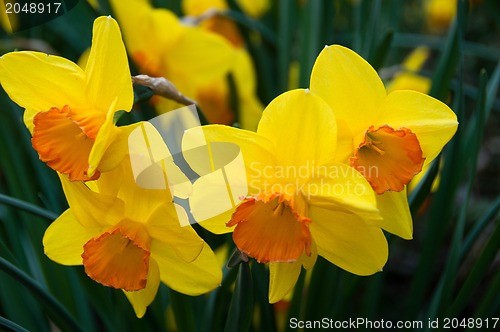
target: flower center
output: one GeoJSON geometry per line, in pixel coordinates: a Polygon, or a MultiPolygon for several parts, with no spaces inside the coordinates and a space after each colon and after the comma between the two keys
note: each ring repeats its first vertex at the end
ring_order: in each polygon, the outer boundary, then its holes
{"type": "Polygon", "coordinates": [[[100,127],[99,121],[93,121],[90,117],[80,120],[71,113],[70,107],[67,105],[60,109],[54,107],[47,111],[37,113],[34,118],[34,128],[32,140],[32,146],[38,153],[41,160],[47,163],[48,166],[57,171],[64,174],[68,174],[71,181],[82,181],[95,180],[101,175],[97,171],[91,178],[87,174],[87,170],[89,166],[88,159],[94,143],[95,137],[100,127]]]}
{"type": "Polygon", "coordinates": [[[365,134],[365,140],[359,146],[354,157],[350,158],[350,165],[359,171],[369,182],[376,193],[381,194],[387,191],[400,191],[404,189],[404,185],[408,184],[413,177],[421,171],[425,159],[422,155],[422,151],[418,140],[415,134],[405,127],[395,130],[387,125],[383,125],[375,131],[372,125],[365,134]]]}
{"type": "Polygon", "coordinates": [[[228,228],[236,225],[233,234],[233,239],[237,247],[242,251],[262,263],[273,262],[293,262],[300,258],[304,251],[310,256],[311,236],[308,225],[311,220],[298,214],[294,209],[292,203],[280,194],[273,194],[262,197],[247,197],[238,207],[227,224],[228,228]]]}
{"type": "Polygon", "coordinates": [[[150,253],[150,240],[148,235],[142,224],[134,222],[128,220],[124,220],[113,228],[90,240],[84,246],[84,251],[82,255],[83,263],[87,275],[94,280],[104,285],[118,289],[123,289],[127,291],[136,291],[146,287],[150,253]]]}

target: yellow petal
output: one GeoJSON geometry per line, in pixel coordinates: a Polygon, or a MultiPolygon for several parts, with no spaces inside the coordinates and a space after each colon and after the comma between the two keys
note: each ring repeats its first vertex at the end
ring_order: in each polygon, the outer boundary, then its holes
{"type": "Polygon", "coordinates": [[[379,227],[369,225],[360,217],[354,214],[347,212],[329,210],[311,205],[310,212],[311,221],[310,229],[318,248],[318,254],[336,265],[349,272],[359,275],[370,275],[382,270],[388,258],[388,247],[387,242],[382,231],[379,227]]]}
{"type": "Polygon", "coordinates": [[[204,242],[197,234],[190,225],[182,227],[179,218],[179,214],[183,213],[183,217],[187,219],[186,213],[179,207],[180,211],[176,209],[176,204],[165,202],[165,204],[160,205],[151,215],[146,226],[149,234],[152,238],[161,242],[174,249],[174,250],[179,257],[189,263],[196,259],[198,257],[204,246],[204,242]]]}
{"type": "MultiPolygon", "coordinates": [[[[229,209],[222,213],[215,216],[198,222],[202,227],[211,232],[215,234],[224,234],[232,232],[234,230],[234,226],[229,228],[226,224],[229,222],[234,211],[234,209],[229,209]]],[[[207,193],[208,195],[208,191],[204,191],[207,193]]]]}
{"type": "Polygon", "coordinates": [[[351,167],[344,164],[336,163],[329,164],[317,166],[317,172],[308,182],[304,187],[304,194],[308,199],[310,204],[324,208],[334,210],[338,209],[347,210],[364,217],[372,222],[381,219],[377,208],[375,195],[370,185],[360,173],[351,167]]]}
{"type": "Polygon", "coordinates": [[[253,96],[249,97],[241,100],[240,107],[240,116],[241,128],[252,131],[256,131],[259,122],[261,118],[264,107],[257,97],[253,96]]]}
{"type": "Polygon", "coordinates": [[[456,131],[458,124],[456,115],[447,105],[427,95],[414,91],[395,91],[388,95],[384,103],[380,105],[381,109],[381,116],[373,125],[376,127],[386,124],[395,129],[402,127],[406,127],[416,134],[425,159],[424,166],[431,162],[440,152],[446,143],[452,138],[456,131]]]}
{"type": "Polygon", "coordinates": [[[224,38],[196,27],[187,27],[185,32],[181,37],[176,44],[165,56],[165,65],[169,70],[168,78],[172,80],[178,89],[184,93],[184,85],[193,85],[196,87],[201,87],[217,79],[224,77],[233,65],[234,59],[234,51],[231,45],[224,38]]]}
{"type": "Polygon", "coordinates": [[[417,91],[423,93],[428,93],[430,89],[432,81],[427,77],[422,76],[409,72],[404,72],[397,75],[387,86],[387,92],[390,93],[397,90],[412,90],[417,91]]]}
{"type": "Polygon", "coordinates": [[[234,67],[232,71],[238,91],[238,95],[248,97],[255,96],[256,86],[256,77],[255,70],[253,64],[252,59],[249,53],[244,47],[235,51],[234,67]]]}
{"type": "Polygon", "coordinates": [[[118,127],[114,130],[116,133],[114,140],[112,140],[105,153],[99,163],[99,172],[107,172],[112,170],[119,165],[128,154],[128,138],[130,134],[138,125],[138,123],[130,125],[118,127]]]}
{"type": "Polygon", "coordinates": [[[60,57],[37,52],[11,52],[0,57],[0,81],[4,89],[12,100],[22,107],[36,112],[43,111],[47,111],[54,106],[61,109],[66,105],[75,108],[83,107],[86,103],[84,94],[85,80],[84,74],[80,67],[68,60],[60,57]]]}
{"type": "Polygon", "coordinates": [[[268,11],[272,4],[272,2],[268,0],[236,0],[236,1],[243,11],[248,15],[255,18],[259,18],[260,17],[268,11]]]}
{"type": "Polygon", "coordinates": [[[86,75],[86,90],[89,103],[97,110],[103,113],[110,111],[114,112],[118,110],[130,111],[133,101],[133,94],[131,78],[126,51],[122,39],[119,27],[115,20],[109,16],[97,18],[94,23],[92,45],[85,71],[86,75]],[[110,106],[116,99],[116,103],[111,111],[110,106]]]}
{"type": "Polygon", "coordinates": [[[137,61],[137,55],[141,55],[145,63],[138,63],[141,70],[145,67],[153,68],[157,71],[162,58],[166,55],[165,51],[173,47],[184,31],[184,27],[178,22],[178,18],[171,11],[161,8],[156,9],[151,6],[150,1],[146,0],[111,0],[110,3],[123,31],[123,35],[128,50],[137,61]],[[161,33],[164,31],[169,31],[169,34],[161,33]]]}
{"type": "Polygon", "coordinates": [[[420,70],[429,57],[430,53],[430,49],[428,47],[424,46],[420,46],[420,47],[415,48],[406,58],[403,63],[403,67],[408,70],[416,72],[420,70]]]}
{"type": "Polygon", "coordinates": [[[213,0],[209,1],[203,0],[182,0],[182,9],[184,14],[192,16],[198,16],[204,14],[207,10],[212,9],[225,10],[229,8],[225,0],[213,0]]]}
{"type": "Polygon", "coordinates": [[[87,241],[102,232],[103,228],[99,226],[95,226],[87,227],[78,222],[69,208],[64,212],[49,226],[45,232],[43,239],[44,252],[50,259],[60,264],[67,265],[82,265],[82,254],[84,250],[84,246],[87,241]]]}
{"type": "Polygon", "coordinates": [[[347,121],[342,125],[347,125],[351,133],[355,135],[362,135],[378,116],[380,104],[384,99],[386,95],[384,86],[376,71],[360,56],[350,49],[337,45],[332,45],[324,48],[316,60],[312,71],[310,85],[311,91],[319,95],[329,104],[337,119],[347,121]]]}
{"type": "Polygon", "coordinates": [[[155,190],[142,188],[137,185],[132,171],[129,158],[125,158],[119,166],[109,172],[103,173],[97,182],[99,189],[102,195],[115,196],[119,199],[125,202],[125,215],[132,220],[139,222],[146,223],[153,212],[157,209],[159,205],[172,201],[172,197],[168,189],[164,190],[155,190]]]}
{"type": "Polygon", "coordinates": [[[114,103],[110,106],[109,111],[106,115],[105,121],[102,125],[97,135],[94,143],[89,155],[88,160],[89,167],[87,171],[88,175],[92,176],[97,170],[98,172],[101,161],[104,156],[106,151],[117,137],[119,132],[119,131],[113,122],[114,112],[110,110],[115,109],[115,106],[118,101],[116,98],[114,103]]]}
{"type": "Polygon", "coordinates": [[[129,291],[123,291],[129,301],[133,307],[137,317],[141,319],[144,315],[148,306],[152,303],[157,293],[160,283],[160,274],[159,270],[158,265],[154,259],[150,258],[149,265],[149,269],[147,277],[147,283],[145,288],[137,291],[127,292],[129,291]]]}
{"type": "Polygon", "coordinates": [[[66,175],[59,175],[65,195],[73,215],[80,224],[86,227],[108,227],[117,223],[122,219],[124,211],[124,205],[122,201],[116,197],[95,192],[91,190],[81,182],[70,182],[66,175]]]}
{"type": "Polygon", "coordinates": [[[306,90],[298,89],[284,93],[273,100],[265,109],[258,127],[257,133],[272,141],[276,148],[273,152],[278,165],[286,167],[293,167],[304,171],[300,179],[293,177],[285,177],[283,181],[295,183],[301,180],[307,180],[315,166],[325,164],[334,160],[337,137],[337,128],[335,118],[332,111],[322,99],[306,90]]]}
{"type": "Polygon", "coordinates": [[[318,253],[317,252],[317,248],[315,243],[313,240],[311,247],[311,255],[307,256],[304,252],[300,259],[294,262],[286,263],[270,263],[269,266],[270,273],[269,296],[269,303],[276,303],[285,297],[294,287],[299,276],[302,265],[307,270],[311,269],[314,265],[316,261],[318,253]]]}
{"type": "Polygon", "coordinates": [[[205,175],[213,172],[225,166],[232,161],[239,158],[240,152],[243,159],[248,181],[253,179],[257,179],[263,175],[265,166],[274,165],[274,160],[273,156],[274,144],[267,139],[253,132],[222,125],[210,125],[191,129],[185,132],[182,143],[182,149],[184,157],[194,171],[200,175],[205,175]]]}
{"type": "Polygon", "coordinates": [[[412,239],[413,228],[411,215],[409,209],[406,191],[406,187],[402,192],[391,192],[389,191],[381,195],[376,196],[378,208],[383,219],[377,224],[383,229],[404,239],[412,239]]]}
{"type": "Polygon", "coordinates": [[[0,26],[9,34],[13,32],[13,30],[17,30],[18,20],[17,21],[17,16],[12,14],[8,16],[5,3],[4,1],[0,2],[0,26]]]}
{"type": "Polygon", "coordinates": [[[178,292],[188,295],[194,296],[209,292],[220,285],[222,278],[222,273],[214,254],[208,245],[204,244],[203,250],[195,261],[188,263],[178,257],[173,249],[166,245],[158,241],[152,241],[152,256],[158,264],[160,269],[161,279],[169,287],[178,292]]]}
{"type": "Polygon", "coordinates": [[[294,261],[296,262],[284,263],[270,263],[269,266],[270,273],[269,296],[269,303],[275,303],[279,301],[285,297],[295,285],[297,281],[301,271],[302,265],[301,261],[294,261]]]}

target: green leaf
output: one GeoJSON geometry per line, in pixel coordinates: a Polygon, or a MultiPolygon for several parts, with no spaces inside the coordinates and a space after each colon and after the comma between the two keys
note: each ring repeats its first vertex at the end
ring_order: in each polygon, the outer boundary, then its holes
{"type": "Polygon", "coordinates": [[[173,311],[175,319],[176,326],[179,331],[191,332],[195,332],[196,328],[193,303],[193,298],[183,294],[177,292],[169,288],[169,296],[173,311]]]}
{"type": "Polygon", "coordinates": [[[224,330],[225,332],[240,331],[249,331],[251,326],[254,304],[253,283],[251,273],[248,262],[242,262],[239,267],[238,275],[233,296],[229,308],[226,324],[224,330]]]}
{"type": "Polygon", "coordinates": [[[0,203],[2,203],[22,210],[52,221],[57,219],[58,215],[52,212],[45,209],[39,207],[35,205],[15,198],[0,194],[0,203]]]}
{"type": "Polygon", "coordinates": [[[58,301],[51,295],[38,283],[21,270],[0,256],[0,269],[30,290],[38,299],[44,303],[52,314],[51,316],[55,323],[60,324],[60,327],[64,327],[72,331],[82,331],[79,325],[59,301],[58,301]]]}

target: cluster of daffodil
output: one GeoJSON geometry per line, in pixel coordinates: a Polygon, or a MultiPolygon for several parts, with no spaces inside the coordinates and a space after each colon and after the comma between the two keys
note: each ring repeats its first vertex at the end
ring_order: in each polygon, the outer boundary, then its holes
{"type": "MultiPolygon", "coordinates": [[[[264,109],[256,132],[223,125],[208,125],[187,130],[182,141],[187,142],[201,131],[207,144],[233,143],[241,150],[245,171],[240,175],[248,185],[247,192],[231,209],[207,220],[196,220],[200,225],[217,234],[232,232],[234,243],[243,254],[269,266],[270,274],[269,302],[278,302],[292,289],[302,268],[312,269],[318,254],[345,270],[360,275],[370,275],[382,270],[388,258],[388,246],[383,230],[406,239],[412,238],[412,222],[405,189],[410,180],[436,157],[458,128],[456,116],[444,103],[416,91],[395,91],[388,94],[375,70],[356,53],[344,47],[335,45],[326,47],[319,55],[312,71],[309,89],[295,89],[277,97],[264,109]],[[300,173],[274,172],[269,170],[300,169],[300,173]]],[[[129,135],[140,123],[119,127],[114,123],[117,110],[131,111],[133,101],[133,91],[126,51],[117,22],[110,17],[99,17],[94,24],[92,46],[84,69],[61,57],[33,52],[12,52],[0,57],[0,82],[12,100],[25,109],[24,122],[32,134],[32,144],[42,161],[58,172],[69,207],[46,231],[43,242],[47,257],[63,265],[83,265],[88,276],[103,285],[124,290],[138,317],[142,317],[157,293],[160,282],[181,293],[195,295],[211,291],[221,283],[221,269],[211,249],[190,226],[182,227],[178,221],[179,210],[169,189],[143,189],[136,184],[128,154],[129,135]]],[[[151,9],[139,1],[142,7],[116,6],[118,17],[123,20],[124,36],[133,57],[147,73],[165,76],[195,98],[205,95],[211,99],[211,84],[219,75],[201,77],[196,75],[197,66],[208,66],[215,73],[233,70],[236,78],[240,67],[222,57],[199,53],[193,45],[201,40],[202,31],[182,26],[170,12],[151,9]],[[168,35],[139,34],[141,29],[171,21],[168,35]],[[127,9],[141,22],[140,29],[127,27],[127,9]],[[155,40],[149,44],[145,36],[155,40]]],[[[210,184],[201,178],[193,186],[193,205],[210,206],[215,198],[210,184]]],[[[233,55],[238,46],[212,36],[212,42],[228,49],[226,54],[233,55]]],[[[204,167],[190,154],[185,158],[193,170],[204,167]]],[[[240,98],[243,104],[253,95],[254,81],[248,93],[241,91],[240,98]]],[[[244,53],[240,53],[242,63],[249,61],[244,53]]],[[[214,102],[213,113],[217,119],[218,106],[214,102]]],[[[214,83],[216,94],[220,85],[214,83]]]]}

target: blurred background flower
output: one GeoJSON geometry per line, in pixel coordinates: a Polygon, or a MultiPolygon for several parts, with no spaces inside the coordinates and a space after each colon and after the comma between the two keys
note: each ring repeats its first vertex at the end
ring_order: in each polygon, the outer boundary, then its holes
{"type": "MultiPolygon", "coordinates": [[[[34,14],[45,22],[26,29],[26,14],[0,15],[0,56],[13,51],[36,51],[64,58],[75,64],[92,43],[92,25],[97,16],[110,15],[120,23],[132,75],[164,76],[185,96],[197,101],[202,123],[223,123],[254,131],[265,105],[290,88],[307,88],[314,62],[325,45],[339,44],[351,48],[372,66],[390,90],[409,89],[424,92],[446,104],[454,111],[460,124],[456,134],[408,196],[408,202],[414,225],[412,242],[388,235],[390,257],[382,272],[368,277],[360,277],[344,271],[320,256],[310,271],[301,270],[294,287],[284,301],[269,305],[269,269],[251,258],[246,263],[236,254],[222,270],[222,285],[206,295],[186,296],[161,283],[155,298],[140,320],[121,290],[101,286],[86,276],[84,266],[59,266],[44,255],[42,241],[45,231],[69,207],[56,173],[41,161],[32,147],[30,133],[23,124],[24,105],[19,106],[7,96],[8,84],[1,79],[0,108],[0,329],[46,331],[110,330],[135,331],[257,330],[262,331],[291,330],[290,319],[319,320],[325,317],[339,321],[360,317],[370,320],[426,322],[439,317],[456,318],[474,328],[491,324],[500,311],[498,261],[500,230],[498,221],[500,177],[499,95],[500,71],[500,3],[495,0],[469,1],[395,0],[379,1],[359,0],[223,1],[139,0],[116,1],[81,1],[58,17],[34,14]],[[440,186],[431,189],[438,173],[440,186]]],[[[115,112],[113,120],[118,128],[152,118],[177,106],[175,102],[158,96],[149,88],[135,84],[132,112],[115,112]]],[[[10,68],[21,75],[26,89],[32,85],[41,90],[56,85],[40,98],[54,98],[66,91],[67,75],[39,77],[39,82],[30,81],[42,67],[10,68]]],[[[233,252],[235,245],[230,235],[213,235],[195,223],[192,228],[214,250],[221,248],[233,252]]],[[[111,73],[102,76],[112,85],[122,79],[111,73]]],[[[87,70],[84,55],[76,72],[87,70]]],[[[283,133],[283,136],[300,135],[307,139],[308,132],[283,133]]],[[[98,95],[106,96],[106,85],[95,89],[98,95]]],[[[71,7],[71,1],[62,1],[64,9],[71,7]]],[[[105,60],[114,67],[121,61],[105,60]]],[[[364,93],[355,98],[363,101],[364,93]]]]}

